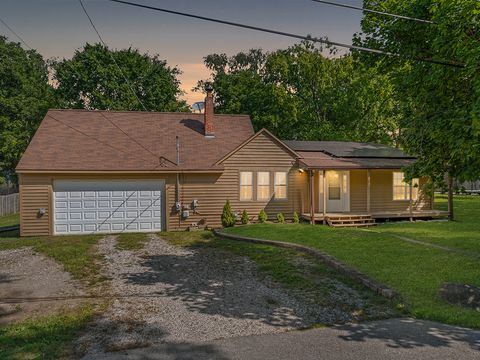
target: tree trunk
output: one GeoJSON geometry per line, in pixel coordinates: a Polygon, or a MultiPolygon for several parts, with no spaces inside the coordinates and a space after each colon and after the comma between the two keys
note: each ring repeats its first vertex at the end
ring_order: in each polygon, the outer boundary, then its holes
{"type": "Polygon", "coordinates": [[[449,173],[448,178],[448,213],[449,211],[448,217],[450,221],[453,221],[454,219],[453,198],[453,178],[449,173]]]}

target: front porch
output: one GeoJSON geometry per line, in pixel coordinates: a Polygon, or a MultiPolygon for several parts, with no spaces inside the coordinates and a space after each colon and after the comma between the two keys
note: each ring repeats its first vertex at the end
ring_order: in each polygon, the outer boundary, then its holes
{"type": "Polygon", "coordinates": [[[348,227],[375,226],[376,220],[395,219],[431,219],[446,218],[449,213],[433,209],[433,198],[426,194],[421,186],[425,183],[426,179],[417,180],[417,184],[414,189],[411,182],[406,184],[402,187],[404,197],[400,199],[394,193],[394,179],[401,170],[397,169],[311,169],[307,169],[307,195],[302,207],[301,218],[313,224],[321,223],[336,227],[348,227]]]}

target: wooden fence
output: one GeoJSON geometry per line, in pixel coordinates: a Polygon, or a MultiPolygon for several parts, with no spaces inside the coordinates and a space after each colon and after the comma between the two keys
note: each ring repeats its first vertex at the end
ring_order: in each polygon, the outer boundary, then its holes
{"type": "Polygon", "coordinates": [[[0,216],[2,216],[17,213],[19,212],[19,195],[20,194],[16,193],[15,194],[5,195],[0,196],[0,216]]]}

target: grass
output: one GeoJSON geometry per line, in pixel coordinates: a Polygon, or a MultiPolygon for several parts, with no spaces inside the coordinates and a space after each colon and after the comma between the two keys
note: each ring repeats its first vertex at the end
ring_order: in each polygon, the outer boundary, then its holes
{"type": "Polygon", "coordinates": [[[91,285],[102,279],[99,273],[98,261],[101,259],[95,250],[95,246],[101,237],[97,235],[86,235],[78,236],[74,235],[66,236],[36,237],[20,238],[17,230],[9,232],[0,233],[0,251],[5,250],[24,247],[31,247],[36,251],[51,257],[63,265],[64,269],[71,274],[74,278],[82,280],[91,285]]]}
{"type": "Polygon", "coordinates": [[[311,306],[338,306],[344,310],[359,314],[358,319],[362,320],[378,318],[373,312],[369,313],[368,308],[375,306],[384,313],[395,314],[394,304],[370,291],[331,269],[309,255],[286,249],[263,245],[246,243],[219,238],[207,231],[197,231],[195,232],[177,232],[161,233],[162,237],[174,245],[192,248],[213,248],[222,256],[221,251],[239,256],[246,256],[255,262],[258,270],[265,276],[274,280],[285,288],[291,290],[295,293],[307,294],[307,301],[311,301],[311,306]],[[363,309],[357,309],[348,304],[340,304],[338,298],[331,298],[332,288],[332,279],[339,281],[357,290],[361,295],[367,306],[363,309]]]}
{"type": "Polygon", "coordinates": [[[148,241],[148,234],[144,233],[120,233],[117,238],[116,248],[120,250],[128,250],[133,251],[142,249],[148,241]]]}
{"type": "Polygon", "coordinates": [[[0,228],[5,227],[9,227],[19,225],[19,221],[20,221],[18,212],[17,214],[12,214],[0,217],[0,228]]]}
{"type": "MultiPolygon", "coordinates": [[[[455,196],[454,202],[455,216],[456,220],[452,222],[445,221],[437,222],[392,223],[379,226],[374,230],[387,234],[394,234],[461,250],[475,252],[480,254],[480,227],[478,220],[480,217],[480,196],[455,196]]],[[[446,196],[441,195],[436,197],[436,208],[440,210],[447,210],[447,200],[446,196]]]]}
{"type": "Polygon", "coordinates": [[[385,225],[378,227],[378,233],[354,229],[334,229],[329,227],[298,224],[261,224],[231,228],[227,232],[247,236],[298,243],[320,249],[334,256],[345,263],[353,267],[399,291],[406,304],[406,311],[413,317],[434,320],[450,324],[476,328],[480,328],[480,312],[474,310],[448,304],[439,297],[439,289],[444,282],[464,283],[480,286],[480,264],[478,259],[451,253],[429,247],[403,242],[391,236],[390,232],[422,240],[431,241],[466,249],[474,249],[479,234],[470,234],[472,225],[480,214],[480,198],[471,198],[457,197],[455,202],[459,221],[452,223],[441,222],[385,225]],[[422,233],[425,237],[413,236],[417,225],[420,229],[416,233],[422,233]],[[437,234],[436,240],[430,240],[437,234]],[[455,232],[463,234],[458,237],[455,232]]]}
{"type": "Polygon", "coordinates": [[[93,307],[88,304],[76,310],[33,320],[28,320],[13,324],[0,328],[0,359],[48,359],[71,358],[71,350],[68,345],[77,338],[79,333],[92,318],[95,314],[93,307]]]}

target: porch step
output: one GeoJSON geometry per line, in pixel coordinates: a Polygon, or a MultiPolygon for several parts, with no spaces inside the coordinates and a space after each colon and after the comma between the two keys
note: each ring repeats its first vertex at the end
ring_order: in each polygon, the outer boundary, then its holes
{"type": "Polygon", "coordinates": [[[375,220],[369,215],[344,215],[340,216],[326,216],[326,220],[329,226],[336,227],[363,227],[374,226],[376,225],[375,220]]]}

